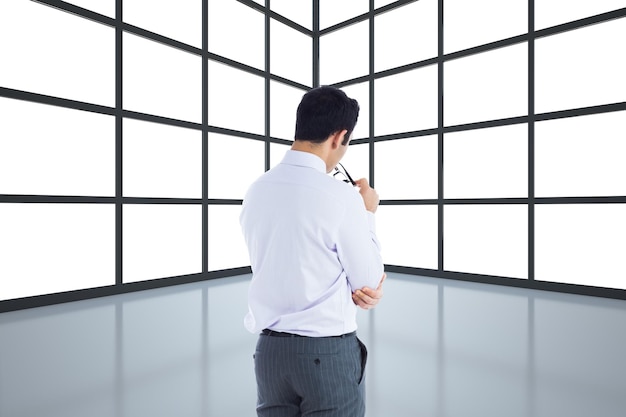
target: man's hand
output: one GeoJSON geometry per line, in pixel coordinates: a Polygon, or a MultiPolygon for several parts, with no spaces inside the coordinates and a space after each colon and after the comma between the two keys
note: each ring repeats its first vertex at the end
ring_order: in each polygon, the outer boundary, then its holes
{"type": "Polygon", "coordinates": [[[367,310],[374,308],[379,302],[383,295],[383,290],[382,286],[384,281],[386,278],[386,273],[383,273],[381,280],[375,291],[367,287],[357,290],[352,293],[352,298],[354,303],[362,309],[367,310]]]}
{"type": "Polygon", "coordinates": [[[364,201],[365,206],[367,211],[375,213],[378,207],[380,199],[378,194],[375,189],[371,188],[368,183],[367,179],[362,178],[356,181],[356,185],[359,189],[359,192],[364,201]]]}

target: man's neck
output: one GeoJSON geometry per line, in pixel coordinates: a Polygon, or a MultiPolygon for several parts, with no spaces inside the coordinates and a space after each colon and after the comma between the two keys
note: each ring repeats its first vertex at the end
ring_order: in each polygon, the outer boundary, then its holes
{"type": "Polygon", "coordinates": [[[326,142],[320,143],[316,143],[308,141],[300,140],[295,140],[292,145],[291,150],[311,153],[317,156],[325,162],[326,166],[326,171],[329,172],[333,167],[328,168],[328,151],[326,142]]]}

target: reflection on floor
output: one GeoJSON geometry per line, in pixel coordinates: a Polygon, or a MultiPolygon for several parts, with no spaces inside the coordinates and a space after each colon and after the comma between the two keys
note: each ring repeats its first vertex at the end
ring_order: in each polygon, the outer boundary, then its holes
{"type": "MultiPolygon", "coordinates": [[[[389,273],[383,302],[374,312],[359,312],[359,334],[371,350],[367,376],[368,417],[440,416],[453,417],[590,417],[624,417],[626,408],[626,302],[620,301],[401,275],[389,273]]],[[[251,355],[257,337],[246,332],[242,326],[249,276],[237,277],[28,310],[0,314],[0,417],[255,417],[255,386],[251,355]]]]}

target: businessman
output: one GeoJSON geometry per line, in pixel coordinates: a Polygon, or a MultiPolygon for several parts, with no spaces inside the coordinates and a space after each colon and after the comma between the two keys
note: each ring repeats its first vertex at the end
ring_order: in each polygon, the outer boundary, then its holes
{"type": "Polygon", "coordinates": [[[367,351],[356,335],[356,306],[366,309],[375,307],[383,295],[382,284],[385,278],[379,244],[375,234],[375,213],[379,203],[378,194],[364,178],[350,184],[326,175],[335,169],[347,150],[358,116],[359,104],[337,88],[322,86],[306,92],[297,108],[295,141],[280,164],[267,172],[251,185],[244,199],[240,220],[250,257],[253,275],[248,294],[249,310],[243,322],[250,332],[259,334],[254,360],[258,391],[257,414],[262,417],[289,417],[314,415],[318,417],[364,417],[365,401],[363,383],[367,351]]]}

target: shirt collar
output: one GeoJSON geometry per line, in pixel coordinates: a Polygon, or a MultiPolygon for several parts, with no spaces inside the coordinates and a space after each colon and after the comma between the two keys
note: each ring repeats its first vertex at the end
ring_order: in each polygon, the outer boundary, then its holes
{"type": "Polygon", "coordinates": [[[312,153],[302,151],[288,150],[285,155],[281,163],[291,165],[307,167],[315,169],[320,172],[326,174],[326,164],[321,158],[316,155],[312,153]]]}

